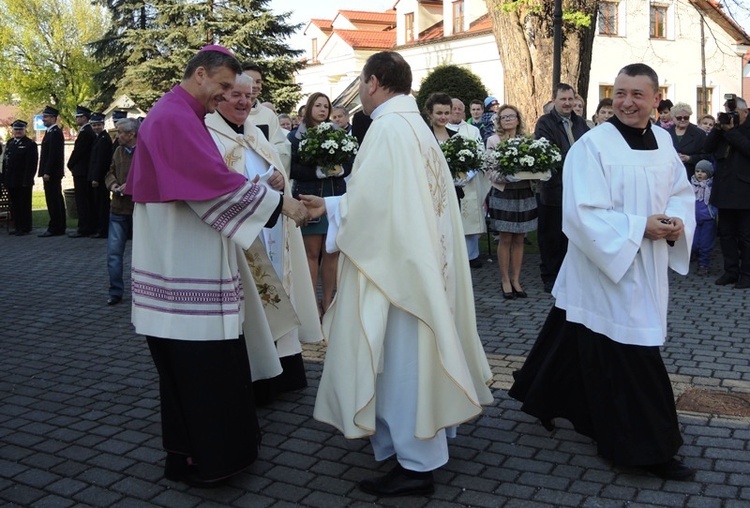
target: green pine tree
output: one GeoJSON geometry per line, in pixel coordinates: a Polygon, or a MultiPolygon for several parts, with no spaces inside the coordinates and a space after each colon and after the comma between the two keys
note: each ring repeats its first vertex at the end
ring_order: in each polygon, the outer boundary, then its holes
{"type": "Polygon", "coordinates": [[[220,44],[232,50],[240,61],[252,60],[264,70],[266,80],[262,100],[271,100],[282,110],[293,106],[300,98],[299,88],[292,80],[293,72],[303,67],[298,58],[302,52],[290,49],[286,41],[299,26],[287,24],[290,13],[275,15],[267,6],[268,0],[210,0],[202,2],[191,0],[153,0],[147,4],[140,0],[106,0],[112,14],[112,30],[96,44],[96,56],[102,59],[103,72],[98,76],[102,83],[100,101],[107,102],[119,94],[126,94],[144,109],[150,108],[159,97],[180,81],[187,61],[198,49],[207,44],[220,44]]]}

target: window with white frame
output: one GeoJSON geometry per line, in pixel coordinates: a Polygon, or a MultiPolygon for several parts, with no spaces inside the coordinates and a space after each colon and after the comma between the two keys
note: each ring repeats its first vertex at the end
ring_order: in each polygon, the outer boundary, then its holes
{"type": "Polygon", "coordinates": [[[452,3],[453,17],[453,34],[457,34],[464,31],[464,0],[457,0],[452,3]]]}
{"type": "Polygon", "coordinates": [[[411,42],[415,40],[414,27],[414,12],[410,13],[406,13],[404,16],[405,38],[405,42],[411,42]]]}
{"type": "Polygon", "coordinates": [[[655,3],[650,4],[650,31],[649,36],[653,39],[666,39],[668,36],[668,22],[669,6],[665,4],[655,3]]]}

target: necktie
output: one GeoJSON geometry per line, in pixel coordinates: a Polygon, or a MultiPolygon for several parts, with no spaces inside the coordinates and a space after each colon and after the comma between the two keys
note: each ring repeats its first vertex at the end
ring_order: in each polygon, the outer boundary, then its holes
{"type": "Polygon", "coordinates": [[[563,121],[565,129],[570,145],[571,146],[574,144],[575,140],[572,130],[571,125],[571,121],[567,118],[563,118],[563,121]]]}

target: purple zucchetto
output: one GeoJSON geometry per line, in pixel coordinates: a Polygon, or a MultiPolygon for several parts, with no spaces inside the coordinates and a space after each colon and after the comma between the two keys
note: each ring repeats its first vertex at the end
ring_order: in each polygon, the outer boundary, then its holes
{"type": "Polygon", "coordinates": [[[222,46],[218,45],[206,45],[199,50],[199,52],[214,51],[222,53],[230,56],[234,56],[232,52],[226,48],[222,46]]]}

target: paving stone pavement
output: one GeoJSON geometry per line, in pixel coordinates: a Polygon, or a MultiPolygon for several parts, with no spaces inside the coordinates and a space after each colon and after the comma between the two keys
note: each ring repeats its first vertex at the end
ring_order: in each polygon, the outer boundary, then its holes
{"type": "MultiPolygon", "coordinates": [[[[473,270],[479,330],[493,370],[495,401],[481,417],[460,427],[458,437],[450,443],[451,461],[436,473],[437,492],[431,497],[380,499],[357,491],[357,481],[390,468],[393,463],[375,464],[367,440],[345,440],[337,431],[311,418],[324,352],[323,346],[305,347],[309,388],[283,397],[259,414],[264,432],[262,452],[254,465],[223,488],[202,491],[162,479],[164,454],[161,448],[157,378],[144,339],[134,334],[130,321],[129,295],[120,306],[107,307],[106,241],[90,239],[11,237],[0,231],[0,505],[46,507],[88,506],[253,507],[311,506],[324,508],[349,506],[446,507],[635,507],[658,506],[701,508],[750,506],[750,418],[680,412],[679,419],[686,441],[680,452],[687,464],[700,470],[694,482],[670,482],[612,466],[597,456],[591,441],[576,434],[562,421],[552,434],[519,410],[519,404],[507,396],[512,371],[522,364],[553,301],[541,291],[536,256],[526,256],[523,278],[529,299],[506,301],[501,298],[496,262],[473,270]]],[[[713,278],[673,275],[669,341],[662,351],[677,394],[692,386],[737,393],[750,393],[750,292],[712,285],[713,278]]],[[[711,275],[719,275],[717,259],[711,275]]]]}

